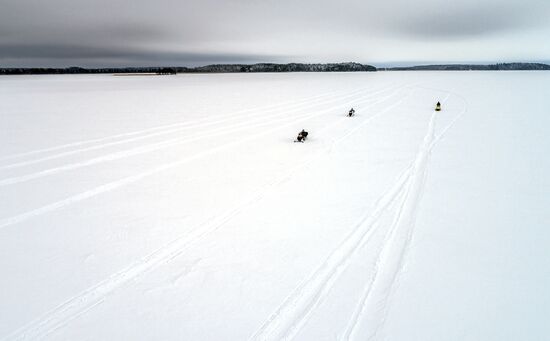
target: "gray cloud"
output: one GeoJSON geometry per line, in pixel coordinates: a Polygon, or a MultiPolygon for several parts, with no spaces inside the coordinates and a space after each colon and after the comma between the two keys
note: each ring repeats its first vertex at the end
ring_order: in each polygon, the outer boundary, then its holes
{"type": "Polygon", "coordinates": [[[451,11],[434,11],[428,15],[412,15],[403,18],[397,26],[404,35],[417,36],[430,39],[433,38],[448,39],[477,37],[502,33],[536,26],[542,23],[540,19],[547,17],[547,10],[533,13],[532,9],[521,6],[513,6],[504,4],[499,6],[489,6],[482,4],[472,7],[458,8],[451,11]]]}
{"type": "Polygon", "coordinates": [[[90,67],[99,67],[108,65],[119,66],[152,66],[171,65],[176,66],[185,65],[194,66],[212,63],[257,63],[266,60],[278,61],[285,57],[270,55],[238,54],[220,52],[216,53],[201,53],[170,51],[155,51],[126,48],[112,48],[70,45],[56,45],[52,44],[44,45],[37,44],[29,45],[15,45],[4,46],[0,47],[0,60],[13,60],[24,61],[29,66],[35,67],[42,66],[49,66],[60,67],[70,65],[76,65],[90,67]],[[43,60],[48,60],[49,64],[45,65],[43,60]]]}
{"type": "Polygon", "coordinates": [[[413,3],[406,0],[346,0],[337,2],[325,0],[266,0],[262,1],[244,0],[158,0],[154,2],[142,0],[49,0],[0,0],[0,65],[20,66],[31,63],[45,66],[62,63],[94,65],[152,64],[204,64],[212,62],[297,61],[332,61],[353,60],[363,62],[402,60],[468,60],[513,58],[550,60],[550,48],[540,39],[550,34],[550,24],[546,19],[550,14],[550,2],[539,0],[464,0],[456,3],[440,0],[418,0],[413,3]],[[510,37],[506,44],[514,43],[522,49],[506,49],[504,37],[510,37]]]}

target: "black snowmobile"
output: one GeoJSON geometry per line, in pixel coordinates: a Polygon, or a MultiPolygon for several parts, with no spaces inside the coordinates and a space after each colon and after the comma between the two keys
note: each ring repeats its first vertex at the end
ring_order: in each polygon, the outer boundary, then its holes
{"type": "Polygon", "coordinates": [[[436,106],[435,111],[441,111],[441,106],[440,102],[437,102],[436,106]]]}
{"type": "Polygon", "coordinates": [[[308,132],[303,129],[302,130],[302,131],[298,133],[298,135],[295,141],[293,142],[300,142],[304,143],[307,138],[308,134],[308,132]]]}
{"type": "Polygon", "coordinates": [[[350,117],[354,116],[355,112],[355,111],[352,107],[348,113],[349,118],[350,117]]]}

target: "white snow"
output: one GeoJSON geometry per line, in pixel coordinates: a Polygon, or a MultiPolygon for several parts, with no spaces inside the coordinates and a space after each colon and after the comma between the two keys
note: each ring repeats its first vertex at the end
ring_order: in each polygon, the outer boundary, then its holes
{"type": "Polygon", "coordinates": [[[0,340],[542,340],[550,337],[550,230],[550,137],[550,72],[380,72],[376,73],[321,73],[148,76],[5,76],[0,79],[0,340]],[[310,132],[306,143],[292,142],[302,128],[310,132]],[[436,101],[442,102],[442,112],[433,111],[436,101]],[[346,117],[351,106],[357,111],[355,117],[346,117]]]}

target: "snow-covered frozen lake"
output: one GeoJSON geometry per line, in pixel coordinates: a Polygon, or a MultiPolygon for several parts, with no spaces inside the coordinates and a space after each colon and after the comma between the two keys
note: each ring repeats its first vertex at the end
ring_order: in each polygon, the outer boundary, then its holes
{"type": "Polygon", "coordinates": [[[0,78],[0,340],[532,340],[550,339],[550,89],[550,72],[380,72],[376,73],[322,73],[149,76],[5,76],[0,78]],[[306,143],[292,143],[301,128],[310,131],[306,143]],[[443,110],[434,112],[435,102],[441,101],[443,110]],[[356,111],[354,118],[345,116],[352,106],[356,111]]]}

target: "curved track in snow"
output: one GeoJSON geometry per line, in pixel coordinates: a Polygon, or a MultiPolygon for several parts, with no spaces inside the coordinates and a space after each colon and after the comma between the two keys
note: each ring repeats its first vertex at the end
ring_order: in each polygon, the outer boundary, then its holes
{"type": "MultiPolygon", "coordinates": [[[[30,156],[83,146],[90,144],[95,144],[95,145],[52,155],[24,161],[20,161],[10,164],[0,166],[0,170],[13,168],[57,158],[82,152],[130,142],[146,138],[189,129],[229,122],[236,119],[250,117],[253,113],[260,112],[264,113],[284,109],[293,109],[299,106],[315,103],[317,100],[349,94],[349,92],[341,91],[339,92],[329,92],[319,95],[312,96],[296,101],[289,101],[272,105],[264,105],[237,111],[221,119],[213,120],[209,117],[195,120],[191,122],[187,121],[168,124],[148,128],[125,133],[116,134],[99,138],[83,140],[50,147],[37,149],[17,154],[0,157],[0,161],[24,158],[30,156]]],[[[360,92],[368,90],[366,87],[355,91],[360,92]]]]}
{"type": "MultiPolygon", "coordinates": [[[[110,153],[100,156],[77,162],[69,163],[59,166],[23,175],[0,179],[0,187],[20,183],[63,172],[111,161],[160,150],[222,135],[239,132],[243,132],[248,129],[266,127],[283,122],[288,121],[287,114],[300,111],[294,107],[293,109],[265,116],[257,116],[244,122],[240,122],[213,129],[209,131],[191,135],[185,138],[179,137],[152,143],[121,151],[110,153]]],[[[335,98],[331,98],[324,101],[316,102],[315,106],[326,105],[334,105],[328,109],[319,110],[320,113],[331,112],[342,105],[337,102],[349,101],[358,98],[361,102],[388,90],[383,90],[370,93],[368,97],[364,97],[363,90],[335,98]]],[[[82,150],[54,155],[37,160],[19,163],[18,166],[27,165],[64,156],[105,147],[105,145],[100,145],[82,150]]],[[[319,116],[319,114],[300,114],[297,118],[309,118],[319,116]]],[[[197,126],[190,126],[190,129],[197,126]]]]}
{"type": "MultiPolygon", "coordinates": [[[[357,336],[356,331],[360,323],[367,323],[370,332],[366,339],[370,340],[375,337],[379,327],[383,322],[389,293],[400,271],[402,263],[412,236],[416,210],[421,198],[430,154],[437,143],[466,111],[466,102],[463,109],[439,135],[435,137],[435,127],[437,112],[433,112],[422,144],[413,162],[398,178],[394,185],[384,193],[373,210],[364,216],[354,226],[351,233],[344,240],[315,271],[310,277],[297,287],[294,291],[268,319],[256,333],[252,336],[250,340],[292,340],[304,326],[315,309],[327,296],[338,278],[346,269],[362,246],[366,244],[373,234],[380,218],[393,204],[398,203],[398,209],[393,223],[388,232],[377,262],[374,275],[365,288],[361,298],[340,338],[342,340],[365,340],[365,335],[357,336]]],[[[441,102],[445,103],[451,94],[449,91],[447,97],[441,102]]]]}
{"type": "MultiPolygon", "coordinates": [[[[168,244],[115,274],[66,301],[46,314],[10,334],[6,339],[40,339],[88,311],[104,300],[116,290],[130,281],[152,270],[176,257],[185,251],[190,244],[220,228],[224,224],[251,204],[261,199],[270,190],[286,180],[305,166],[324,154],[320,151],[301,164],[289,170],[270,183],[258,189],[254,194],[223,214],[208,221],[189,233],[174,240],[168,244]]],[[[75,203],[138,181],[153,174],[177,167],[189,162],[233,147],[258,138],[270,132],[278,130],[308,119],[330,113],[339,112],[342,106],[338,105],[313,114],[302,116],[296,119],[286,120],[272,128],[257,134],[253,134],[232,143],[210,149],[184,159],[162,165],[145,172],[133,175],[98,187],[20,215],[0,221],[0,228],[19,223],[26,220],[67,206],[75,203]]],[[[380,115],[399,105],[404,100],[403,99],[368,117],[358,126],[351,129],[337,140],[332,143],[337,144],[349,137],[361,127],[367,124],[380,115]]],[[[371,96],[360,98],[357,103],[368,103],[372,105],[385,102],[391,99],[407,86],[392,89],[390,94],[370,103],[371,96]]],[[[376,93],[378,94],[387,91],[387,89],[376,93]]],[[[327,131],[333,126],[326,126],[327,131]]]]}
{"type": "MultiPolygon", "coordinates": [[[[259,138],[267,134],[307,120],[316,117],[341,109],[342,105],[338,105],[333,107],[319,111],[314,114],[303,115],[296,119],[286,120],[279,124],[260,132],[248,134],[245,138],[227,144],[212,148],[185,158],[158,166],[149,170],[120,179],[74,195],[69,197],[17,215],[0,220],[0,229],[22,222],[31,218],[36,217],[73,204],[122,187],[136,182],[149,176],[181,166],[188,163],[202,158],[231,148],[259,138]]],[[[388,99],[395,95],[399,89],[391,94],[375,102],[375,104],[388,99]]],[[[369,102],[370,96],[356,102],[358,103],[369,102]]],[[[274,120],[266,123],[272,125],[280,120],[274,120]]],[[[101,160],[108,160],[110,156],[103,156],[101,160]]],[[[88,165],[90,161],[81,163],[81,165],[88,165]]],[[[66,170],[68,166],[63,166],[60,168],[66,170]]],[[[4,180],[7,184],[15,183],[4,180]]],[[[256,128],[256,124],[248,127],[256,128]]],[[[43,174],[45,171],[41,173],[44,176],[52,173],[43,174]]]]}
{"type": "Polygon", "coordinates": [[[399,208],[377,260],[375,270],[371,280],[365,288],[350,320],[339,340],[375,340],[383,323],[387,312],[389,299],[399,275],[413,234],[417,207],[420,202],[427,173],[430,154],[437,144],[457,121],[467,111],[467,102],[459,95],[450,91],[442,103],[447,102],[448,98],[452,95],[460,99],[463,103],[464,107],[442,131],[439,135],[435,136],[435,124],[438,112],[433,113],[429,124],[428,131],[413,165],[413,173],[404,191],[402,200],[399,204],[399,208]],[[368,330],[368,334],[356,335],[361,325],[365,326],[364,330],[368,330]]]}

